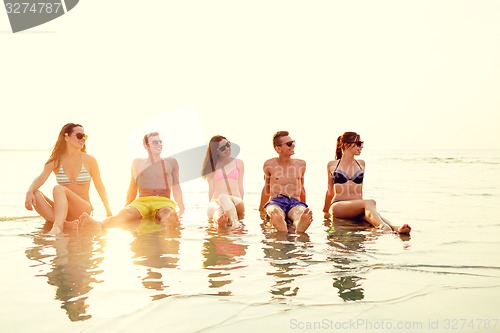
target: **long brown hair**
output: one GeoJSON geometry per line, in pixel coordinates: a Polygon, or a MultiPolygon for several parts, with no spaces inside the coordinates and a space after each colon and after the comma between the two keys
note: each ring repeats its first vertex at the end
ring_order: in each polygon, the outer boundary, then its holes
{"type": "MultiPolygon", "coordinates": [[[[60,164],[60,160],[62,156],[66,150],[66,143],[65,139],[66,133],[69,137],[72,134],[75,127],[83,127],[82,125],[74,123],[66,123],[62,128],[59,134],[50,156],[46,163],[47,164],[54,160],[57,168],[60,164]]],[[[85,142],[81,150],[82,152],[86,152],[86,145],[85,142]]]]}
{"type": "Polygon", "coordinates": [[[338,137],[336,147],[336,159],[340,159],[342,156],[344,147],[353,143],[354,142],[359,140],[360,136],[360,135],[355,132],[346,132],[342,134],[342,135],[338,137]]]}
{"type": "Polygon", "coordinates": [[[210,140],[207,149],[202,168],[201,174],[202,178],[206,178],[208,174],[209,174],[215,171],[215,168],[218,162],[218,156],[217,151],[219,143],[223,140],[227,140],[225,136],[219,135],[214,135],[210,140]]]}

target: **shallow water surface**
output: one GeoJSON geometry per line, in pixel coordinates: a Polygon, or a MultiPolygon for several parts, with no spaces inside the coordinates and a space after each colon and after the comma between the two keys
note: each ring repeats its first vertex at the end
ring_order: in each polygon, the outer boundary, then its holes
{"type": "MultiPolygon", "coordinates": [[[[380,211],[393,222],[408,223],[414,227],[411,236],[383,234],[358,221],[346,220],[324,220],[321,213],[324,175],[312,172],[312,168],[323,169],[326,164],[311,155],[306,188],[315,220],[306,234],[279,234],[263,224],[256,209],[260,195],[260,174],[247,162],[246,213],[242,226],[228,230],[218,230],[206,221],[206,190],[202,182],[186,183],[183,189],[187,208],[180,228],[161,230],[150,220],[127,229],[109,229],[103,232],[73,233],[56,238],[43,234],[43,219],[22,209],[24,188],[1,192],[3,203],[0,224],[0,255],[7,269],[0,279],[4,297],[2,331],[54,331],[117,332],[154,331],[198,332],[252,331],[264,326],[277,332],[299,330],[376,330],[381,328],[411,331],[443,330],[461,324],[460,331],[499,331],[498,313],[500,284],[500,221],[497,210],[500,190],[491,180],[500,178],[500,158],[462,155],[458,157],[428,152],[422,156],[402,154],[368,155],[365,197],[375,197],[380,211]],[[477,174],[477,182],[461,182],[463,174],[477,174]]],[[[101,217],[96,203],[97,219],[101,217]]]]}

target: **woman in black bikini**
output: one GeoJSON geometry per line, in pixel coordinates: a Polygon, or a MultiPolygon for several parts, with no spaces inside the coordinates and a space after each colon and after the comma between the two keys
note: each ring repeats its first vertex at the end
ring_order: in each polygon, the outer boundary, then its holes
{"type": "Polygon", "coordinates": [[[354,132],[346,132],[337,138],[336,159],[332,161],[328,162],[327,168],[328,174],[328,188],[325,198],[325,205],[323,210],[325,214],[325,218],[329,218],[332,215],[339,218],[350,218],[361,217],[375,227],[385,231],[397,232],[401,234],[410,234],[411,228],[407,223],[400,227],[394,226],[387,220],[380,215],[376,209],[376,202],[373,200],[365,200],[362,196],[362,192],[365,164],[364,160],[357,160],[353,157],[360,155],[363,146],[363,142],[358,134],[354,132]]]}

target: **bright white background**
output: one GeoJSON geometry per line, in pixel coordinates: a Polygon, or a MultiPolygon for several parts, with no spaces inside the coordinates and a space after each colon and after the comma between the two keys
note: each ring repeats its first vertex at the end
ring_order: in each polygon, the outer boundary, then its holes
{"type": "Polygon", "coordinates": [[[117,156],[130,152],[132,145],[149,128],[159,129],[178,150],[205,143],[213,134],[221,133],[244,147],[260,147],[272,155],[271,136],[277,130],[288,129],[304,150],[315,146],[332,147],[337,136],[347,130],[360,132],[368,148],[421,148],[425,149],[500,148],[497,131],[500,103],[500,2],[496,1],[234,1],[94,1],[84,0],[63,17],[24,32],[12,34],[6,12],[0,10],[0,40],[1,50],[0,109],[3,116],[0,126],[0,149],[23,148],[51,149],[62,125],[67,122],[82,122],[91,139],[88,144],[96,152],[96,145],[117,156]]]}

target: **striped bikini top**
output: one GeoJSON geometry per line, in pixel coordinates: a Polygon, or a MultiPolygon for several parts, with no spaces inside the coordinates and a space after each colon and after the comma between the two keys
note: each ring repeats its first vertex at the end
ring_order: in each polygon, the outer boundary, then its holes
{"type": "Polygon", "coordinates": [[[82,160],[82,166],[80,171],[76,179],[76,181],[71,181],[64,171],[62,164],[62,158],[61,160],[61,164],[59,169],[56,175],[56,182],[62,185],[77,184],[83,184],[87,183],[91,181],[91,176],[85,166],[83,162],[83,158],[81,156],[82,160]]]}

